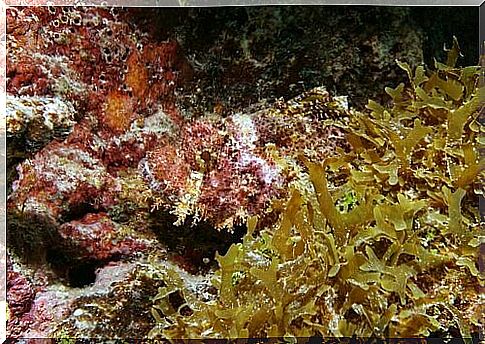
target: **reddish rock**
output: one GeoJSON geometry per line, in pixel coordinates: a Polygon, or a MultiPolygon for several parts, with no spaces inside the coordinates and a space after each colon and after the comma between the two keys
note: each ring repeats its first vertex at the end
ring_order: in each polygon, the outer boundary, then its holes
{"type": "Polygon", "coordinates": [[[7,299],[9,315],[9,318],[7,322],[7,337],[11,338],[19,335],[23,331],[25,331],[31,322],[25,315],[31,310],[36,293],[34,286],[31,281],[19,271],[15,271],[11,261],[7,256],[7,299]]]}
{"type": "Polygon", "coordinates": [[[7,92],[11,94],[57,96],[73,102],[80,113],[87,115],[92,114],[101,121],[108,132],[119,133],[127,129],[137,113],[155,111],[161,103],[169,109],[173,109],[173,91],[180,81],[189,79],[191,68],[175,41],[152,43],[148,37],[118,18],[125,12],[119,9],[105,9],[98,7],[26,7],[24,8],[11,8],[7,11],[9,55],[7,61],[7,92]],[[103,109],[104,115],[99,116],[99,109],[103,109]]]}
{"type": "Polygon", "coordinates": [[[79,207],[85,207],[95,209],[108,209],[114,202],[114,195],[117,189],[116,182],[108,173],[100,161],[87,152],[73,145],[68,147],[62,143],[54,142],[36,155],[34,159],[22,163],[18,168],[19,178],[13,185],[13,191],[9,198],[9,208],[18,212],[41,212],[55,221],[60,221],[62,217],[69,217],[78,211],[79,207]]]}
{"type": "Polygon", "coordinates": [[[345,150],[350,148],[343,129],[338,125],[343,126],[348,113],[346,108],[345,99],[332,97],[322,88],[317,88],[287,102],[279,102],[266,110],[247,114],[237,114],[224,118],[207,116],[187,123],[181,130],[179,139],[147,152],[146,157],[140,162],[139,169],[141,174],[156,193],[164,207],[170,209],[178,218],[177,223],[183,223],[188,216],[192,216],[195,221],[206,220],[217,228],[227,227],[232,228],[235,224],[244,222],[248,216],[265,214],[272,199],[286,196],[294,176],[304,170],[298,156],[302,151],[309,160],[322,161],[335,153],[337,149],[345,150]]]}
{"type": "Polygon", "coordinates": [[[105,129],[112,133],[119,134],[126,132],[132,120],[133,112],[133,103],[131,97],[118,91],[111,91],[107,96],[104,110],[103,123],[105,125],[105,129]]]}
{"type": "Polygon", "coordinates": [[[7,297],[10,315],[12,317],[17,317],[30,310],[31,304],[33,299],[35,295],[32,284],[28,280],[25,276],[18,272],[9,270],[7,273],[7,288],[8,292],[7,297]]]}
{"type": "Polygon", "coordinates": [[[113,222],[106,213],[100,213],[96,214],[89,214],[79,220],[63,224],[59,229],[58,233],[64,241],[64,249],[68,250],[70,257],[89,261],[93,260],[100,261],[105,261],[111,259],[132,256],[140,253],[146,250],[151,243],[135,235],[136,233],[128,233],[122,230],[121,226],[113,222]]]}

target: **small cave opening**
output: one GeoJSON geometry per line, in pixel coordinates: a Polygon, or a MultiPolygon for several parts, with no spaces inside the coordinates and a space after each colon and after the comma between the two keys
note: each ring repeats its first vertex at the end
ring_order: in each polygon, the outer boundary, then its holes
{"type": "Polygon", "coordinates": [[[49,249],[46,254],[46,260],[56,274],[65,285],[74,288],[83,288],[93,284],[96,279],[96,270],[104,265],[106,262],[95,260],[78,261],[69,257],[61,251],[56,249],[49,249]]]}
{"type": "Polygon", "coordinates": [[[90,285],[94,283],[96,278],[96,270],[99,266],[99,263],[95,262],[87,262],[82,264],[74,266],[68,269],[67,276],[69,285],[74,288],[82,288],[90,285]]]}
{"type": "Polygon", "coordinates": [[[63,222],[69,222],[82,219],[84,216],[90,213],[97,213],[100,211],[91,204],[89,203],[81,203],[77,205],[70,208],[68,212],[67,212],[62,216],[63,222]]]}
{"type": "Polygon", "coordinates": [[[218,265],[215,259],[216,252],[223,256],[232,244],[242,242],[242,238],[247,232],[247,228],[245,224],[235,225],[232,231],[215,229],[209,222],[198,222],[195,225],[192,218],[187,219],[184,224],[177,226],[173,224],[176,220],[174,215],[163,212],[155,212],[151,214],[150,222],[150,226],[152,230],[156,235],[159,241],[167,247],[169,254],[174,263],[189,272],[194,274],[207,272],[218,265]]]}

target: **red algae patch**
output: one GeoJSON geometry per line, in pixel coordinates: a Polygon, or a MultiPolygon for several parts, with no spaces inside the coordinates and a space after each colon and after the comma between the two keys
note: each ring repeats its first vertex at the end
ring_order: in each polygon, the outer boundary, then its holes
{"type": "Polygon", "coordinates": [[[124,133],[129,127],[132,119],[133,113],[133,102],[131,97],[118,91],[111,91],[107,96],[106,102],[104,110],[104,114],[103,123],[108,127],[106,128],[116,134],[124,133]]]}

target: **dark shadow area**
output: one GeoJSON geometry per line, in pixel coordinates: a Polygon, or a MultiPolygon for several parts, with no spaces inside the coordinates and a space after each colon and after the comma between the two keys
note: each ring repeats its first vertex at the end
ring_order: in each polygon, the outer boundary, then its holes
{"type": "Polygon", "coordinates": [[[424,59],[425,63],[429,66],[434,66],[434,58],[439,61],[446,61],[446,53],[443,47],[451,48],[453,40],[453,36],[456,36],[463,54],[463,58],[460,58],[457,63],[459,66],[478,65],[479,59],[479,8],[471,6],[465,7],[456,6],[450,7],[433,6],[435,7],[411,7],[411,16],[417,25],[423,32],[425,38],[423,47],[424,59]]]}
{"type": "Polygon", "coordinates": [[[46,261],[47,263],[65,285],[78,288],[85,287],[95,282],[95,272],[97,268],[101,266],[100,262],[89,261],[81,262],[82,261],[77,262],[68,256],[68,255],[56,248],[47,249],[46,256],[46,261]]]}
{"type": "Polygon", "coordinates": [[[74,288],[82,288],[94,283],[96,279],[96,269],[101,265],[97,262],[93,261],[94,262],[84,262],[76,266],[70,268],[67,272],[67,276],[69,285],[74,288]]]}
{"type": "Polygon", "coordinates": [[[46,216],[32,212],[26,213],[18,211],[7,212],[7,246],[22,259],[22,261],[36,265],[44,263],[46,258],[46,247],[56,240],[60,240],[56,230],[58,224],[46,216]]]}
{"type": "Polygon", "coordinates": [[[80,288],[87,286],[94,283],[96,278],[96,270],[99,266],[99,263],[94,261],[88,261],[68,269],[67,278],[68,276],[68,282],[71,287],[80,288]]]}
{"type": "Polygon", "coordinates": [[[464,343],[476,344],[480,343],[480,334],[475,332],[476,333],[471,333],[471,338],[461,338],[459,329],[455,327],[451,327],[446,331],[435,331],[431,333],[427,338],[426,336],[426,342],[434,344],[442,343],[455,344],[466,344],[464,343]]]}
{"type": "Polygon", "coordinates": [[[159,241],[167,247],[169,254],[174,262],[182,268],[191,273],[205,273],[212,267],[217,267],[217,263],[214,258],[217,251],[220,255],[224,255],[232,244],[242,242],[242,238],[247,231],[246,225],[236,225],[232,233],[226,230],[218,230],[206,222],[201,222],[191,226],[192,219],[187,219],[186,223],[180,226],[172,225],[176,220],[176,216],[162,212],[152,212],[150,219],[150,226],[152,231],[156,234],[159,241]]]}
{"type": "Polygon", "coordinates": [[[105,260],[85,259],[75,259],[69,256],[69,254],[61,249],[57,248],[51,248],[46,251],[46,262],[52,269],[59,278],[61,282],[68,286],[75,288],[82,288],[91,285],[95,282],[97,269],[101,268],[109,262],[119,260],[119,257],[111,257],[105,260]]]}
{"type": "Polygon", "coordinates": [[[67,210],[63,213],[62,218],[62,222],[65,223],[77,220],[81,220],[82,218],[88,214],[94,214],[100,212],[100,210],[96,208],[93,204],[86,202],[82,203],[80,203],[73,205],[67,210]]]}
{"type": "Polygon", "coordinates": [[[181,101],[181,106],[189,109],[195,114],[215,109],[223,115],[243,109],[262,100],[272,101],[281,97],[289,99],[313,87],[325,85],[332,93],[349,96],[350,104],[358,109],[364,107],[369,99],[379,100],[384,87],[397,85],[406,78],[405,73],[396,66],[395,59],[405,61],[414,66],[423,62],[433,68],[435,58],[442,62],[445,58],[444,45],[450,46],[455,35],[465,56],[457,61],[459,65],[476,65],[478,60],[478,8],[455,6],[451,7],[341,6],[243,6],[239,7],[205,8],[138,8],[129,10],[127,20],[148,33],[156,40],[174,39],[179,42],[182,54],[186,56],[194,69],[193,81],[183,86],[186,101],[181,101]]]}

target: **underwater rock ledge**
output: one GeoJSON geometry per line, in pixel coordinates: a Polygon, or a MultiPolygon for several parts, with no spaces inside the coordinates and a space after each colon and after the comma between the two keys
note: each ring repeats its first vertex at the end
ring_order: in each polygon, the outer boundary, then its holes
{"type": "MultiPolygon", "coordinates": [[[[82,7],[26,7],[7,10],[7,125],[11,189],[7,205],[8,227],[7,297],[9,310],[8,338],[176,338],[228,338],[309,336],[419,337],[434,336],[471,338],[480,332],[480,286],[484,279],[477,266],[480,243],[478,197],[483,197],[484,162],[479,155],[483,133],[479,67],[456,68],[459,51],[456,39],[445,64],[437,62],[433,68],[423,68],[421,33],[406,21],[407,10],[375,10],[380,15],[392,13],[391,30],[382,35],[345,29],[330,40],[320,39],[309,56],[292,58],[281,44],[273,56],[267,51],[291,27],[300,35],[284,42],[297,57],[312,43],[297,20],[307,12],[300,8],[284,22],[288,9],[248,9],[244,18],[246,37],[233,36],[230,20],[222,26],[228,33],[220,36],[215,32],[197,43],[206,14],[193,12],[192,19],[183,28],[150,27],[130,9],[82,7]],[[347,88],[349,97],[340,97],[324,88],[314,69],[322,68],[329,81],[347,88]],[[269,37],[257,27],[266,22],[277,34],[269,37]],[[342,65],[343,56],[358,56],[354,64],[342,65]],[[369,92],[379,100],[361,104],[369,92]],[[367,88],[353,79],[372,81],[367,88]],[[399,51],[402,35],[409,44],[399,51]],[[393,63],[396,57],[407,57],[407,62],[393,63]],[[335,43],[354,42],[353,49],[335,43]],[[337,48],[321,49],[329,41],[337,48]],[[382,90],[391,79],[395,84],[382,90]]],[[[349,17],[357,23],[373,13],[352,11],[349,17]]],[[[327,12],[319,8],[310,21],[317,21],[327,12]]],[[[225,11],[215,21],[223,21],[232,15],[225,11]]],[[[326,18],[336,26],[342,15],[326,18]]],[[[316,35],[330,35],[315,29],[316,35]]]]}

